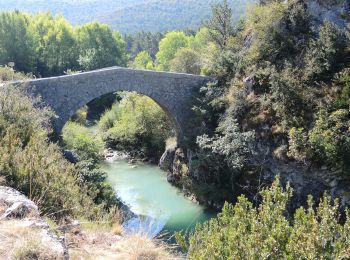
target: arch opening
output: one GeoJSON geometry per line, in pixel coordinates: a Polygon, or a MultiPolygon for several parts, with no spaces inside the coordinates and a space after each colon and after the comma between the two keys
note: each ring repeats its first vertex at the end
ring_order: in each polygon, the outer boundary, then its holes
{"type": "Polygon", "coordinates": [[[68,149],[74,149],[74,142],[73,137],[79,135],[79,131],[84,134],[88,133],[82,128],[84,127],[93,132],[95,140],[98,142],[102,141],[105,147],[113,150],[122,151],[126,151],[133,156],[137,157],[150,159],[157,163],[167,146],[177,146],[178,129],[176,126],[176,122],[171,114],[166,108],[150,97],[135,92],[125,91],[120,91],[107,94],[90,101],[77,110],[70,118],[64,126],[62,131],[63,139],[66,144],[68,149]]]}

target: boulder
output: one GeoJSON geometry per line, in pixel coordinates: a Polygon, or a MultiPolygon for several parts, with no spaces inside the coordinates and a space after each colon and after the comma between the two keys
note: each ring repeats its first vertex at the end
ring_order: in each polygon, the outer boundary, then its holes
{"type": "Polygon", "coordinates": [[[39,212],[38,208],[35,203],[30,200],[25,196],[19,192],[13,189],[8,187],[0,186],[0,204],[5,206],[5,212],[0,212],[2,214],[0,219],[19,218],[32,217],[39,217],[39,212]]]}
{"type": "MultiPolygon", "coordinates": [[[[3,235],[1,242],[9,246],[9,250],[5,251],[0,251],[0,259],[12,259],[12,255],[14,251],[19,250],[28,243],[32,243],[36,245],[35,250],[36,250],[35,254],[41,259],[69,259],[68,252],[63,239],[60,238],[51,231],[47,222],[41,218],[38,207],[35,203],[16,190],[9,187],[0,186],[0,231],[3,235]],[[18,230],[21,230],[21,235],[17,235],[18,230]]],[[[30,257],[26,255],[25,257],[30,257]]]]}

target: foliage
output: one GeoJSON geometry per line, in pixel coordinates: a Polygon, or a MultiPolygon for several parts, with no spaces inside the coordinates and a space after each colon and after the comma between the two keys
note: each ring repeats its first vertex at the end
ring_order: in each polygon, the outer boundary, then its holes
{"type": "Polygon", "coordinates": [[[268,85],[270,92],[268,96],[267,95],[268,103],[272,109],[275,113],[277,118],[280,119],[283,126],[293,125],[294,126],[303,123],[302,112],[305,106],[303,101],[301,97],[301,88],[302,84],[298,77],[299,73],[298,69],[294,68],[289,64],[286,64],[284,69],[281,71],[276,71],[275,67],[271,65],[268,69],[263,72],[267,74],[269,81],[266,85],[268,85]]]}
{"type": "Polygon", "coordinates": [[[225,0],[221,3],[218,3],[212,7],[212,15],[210,19],[203,24],[207,27],[211,40],[217,44],[220,48],[224,49],[228,44],[229,39],[234,33],[234,29],[232,21],[232,10],[229,5],[227,0],[225,0]]]}
{"type": "Polygon", "coordinates": [[[144,69],[153,70],[154,68],[154,63],[150,55],[145,51],[141,51],[143,52],[138,53],[134,60],[129,66],[130,67],[136,69],[144,69]]]}
{"type": "Polygon", "coordinates": [[[34,35],[30,31],[28,27],[30,20],[30,15],[24,14],[17,12],[10,12],[6,13],[0,13],[0,65],[6,65],[10,62],[15,62],[15,66],[16,70],[27,72],[35,72],[35,42],[34,35]]]}
{"type": "Polygon", "coordinates": [[[326,21],[322,26],[319,31],[319,36],[316,40],[312,40],[309,47],[308,51],[305,56],[305,77],[310,80],[318,80],[327,78],[334,73],[341,63],[344,57],[345,45],[345,41],[343,33],[335,26],[330,22],[326,21]]]}
{"type": "Polygon", "coordinates": [[[176,52],[180,49],[188,46],[189,42],[189,38],[182,32],[170,32],[165,35],[165,37],[160,41],[159,46],[159,51],[156,56],[157,58],[157,68],[158,70],[167,71],[170,69],[170,62],[175,56],[176,52]]]}
{"type": "Polygon", "coordinates": [[[303,128],[296,128],[294,127],[289,130],[289,150],[288,155],[293,158],[297,159],[299,161],[305,161],[307,157],[307,152],[309,148],[307,143],[308,139],[307,135],[304,130],[303,128]]]}
{"type": "Polygon", "coordinates": [[[333,201],[325,194],[316,208],[310,196],[307,209],[299,208],[291,218],[287,218],[285,212],[292,195],[292,189],[287,185],[286,190],[282,189],[278,177],[270,188],[263,189],[260,193],[263,202],[257,208],[244,196],[239,197],[235,206],[226,203],[218,217],[210,220],[202,225],[197,226],[195,232],[189,235],[189,259],[263,259],[267,258],[274,259],[315,259],[320,258],[339,259],[349,257],[348,233],[350,225],[348,214],[344,224],[339,224],[340,217],[338,200],[333,201]]]}
{"type": "Polygon", "coordinates": [[[77,47],[79,51],[79,56],[78,60],[79,64],[83,70],[92,70],[101,68],[108,67],[115,65],[125,65],[126,59],[125,44],[121,36],[118,32],[113,32],[107,25],[101,24],[97,22],[92,22],[81,26],[76,29],[77,47]]]}
{"type": "Polygon", "coordinates": [[[26,74],[18,72],[16,72],[13,68],[6,66],[0,66],[0,83],[9,81],[14,80],[24,80],[32,77],[32,75],[30,74],[26,74]]]}
{"type": "Polygon", "coordinates": [[[346,109],[350,107],[350,69],[348,68],[342,71],[338,74],[337,74],[335,79],[335,83],[339,89],[339,94],[337,98],[334,103],[334,107],[339,109],[344,108],[342,109],[346,109]]]}
{"type": "Polygon", "coordinates": [[[247,163],[247,157],[252,151],[251,147],[247,144],[251,144],[254,137],[254,132],[244,132],[240,131],[239,127],[236,121],[232,117],[228,116],[222,121],[217,129],[221,135],[210,138],[206,135],[197,138],[197,142],[200,148],[205,149],[211,149],[213,153],[219,154],[223,156],[229,165],[231,169],[235,170],[240,169],[247,163]]]}
{"type": "Polygon", "coordinates": [[[67,22],[62,16],[53,17],[50,13],[39,13],[30,18],[29,29],[35,38],[35,51],[37,58],[36,65],[39,73],[43,76],[49,76],[63,74],[63,72],[76,67],[76,42],[72,25],[67,22]]]}
{"type": "Polygon", "coordinates": [[[0,13],[0,65],[6,65],[10,62],[14,62],[16,70],[20,71],[29,72],[41,76],[50,76],[61,75],[67,71],[91,70],[110,66],[126,64],[126,58],[125,44],[120,34],[111,30],[108,26],[95,22],[83,25],[75,28],[60,15],[54,16],[50,13],[39,13],[31,15],[16,11],[0,13]]]}
{"type": "Polygon", "coordinates": [[[92,199],[87,194],[85,184],[78,182],[78,174],[74,166],[64,159],[59,147],[55,144],[49,142],[47,137],[50,132],[49,123],[49,119],[52,114],[49,110],[37,108],[39,104],[39,100],[34,100],[24,95],[20,88],[6,87],[0,89],[0,172],[1,176],[5,177],[6,184],[19,190],[39,205],[41,213],[57,219],[68,215],[73,216],[77,216],[84,215],[88,218],[92,218],[98,214],[102,213],[102,208],[93,203],[92,199]]]}
{"type": "Polygon", "coordinates": [[[146,52],[150,55],[152,59],[155,59],[156,54],[159,50],[159,44],[160,40],[165,36],[161,33],[157,32],[158,33],[144,32],[137,32],[139,33],[125,35],[126,49],[129,54],[130,54],[130,58],[133,59],[141,52],[145,51],[146,52]]]}
{"type": "Polygon", "coordinates": [[[63,129],[63,140],[67,149],[71,149],[78,155],[79,159],[76,164],[76,168],[78,172],[78,181],[87,188],[87,194],[93,199],[95,203],[103,205],[108,209],[117,203],[115,194],[112,187],[107,181],[107,174],[101,170],[98,164],[101,160],[101,153],[104,147],[104,143],[99,135],[93,133],[87,128],[77,123],[72,122],[68,122],[63,129]]]}
{"type": "Polygon", "coordinates": [[[248,63],[260,63],[267,61],[275,63],[276,65],[283,64],[285,60],[298,62],[300,52],[304,47],[311,35],[311,27],[309,14],[305,6],[302,1],[294,0],[290,1],[272,1],[266,5],[253,5],[247,14],[246,30],[246,34],[250,34],[254,33],[252,42],[248,52],[248,63]]]}
{"type": "Polygon", "coordinates": [[[87,194],[93,199],[96,204],[102,205],[106,208],[109,209],[116,205],[118,201],[117,200],[116,195],[111,184],[107,180],[107,173],[100,169],[95,162],[91,158],[86,160],[80,160],[76,165],[76,167],[79,172],[79,182],[87,187],[87,194]]]}
{"type": "Polygon", "coordinates": [[[100,152],[103,150],[104,146],[102,139],[95,135],[87,128],[79,124],[72,122],[68,122],[64,127],[62,136],[65,143],[66,148],[73,150],[79,155],[82,160],[86,160],[91,159],[96,162],[99,161],[100,156],[100,152]]]}
{"type": "Polygon", "coordinates": [[[336,165],[348,168],[349,166],[350,137],[349,134],[350,120],[349,109],[341,109],[333,112],[329,114],[325,109],[321,109],[318,114],[317,119],[313,128],[309,133],[310,144],[313,150],[314,154],[314,159],[318,161],[325,162],[332,165],[336,165]]]}
{"type": "Polygon", "coordinates": [[[160,106],[149,98],[135,93],[126,93],[121,96],[123,97],[119,104],[113,106],[111,110],[107,111],[102,117],[99,126],[102,131],[106,131],[108,129],[105,139],[124,148],[129,149],[137,148],[145,157],[159,157],[165,146],[165,141],[171,134],[171,124],[168,117],[160,106]]]}
{"type": "Polygon", "coordinates": [[[196,74],[200,74],[201,70],[201,63],[200,57],[198,53],[188,48],[180,48],[176,53],[174,57],[170,62],[170,71],[173,71],[183,73],[196,74]]]}

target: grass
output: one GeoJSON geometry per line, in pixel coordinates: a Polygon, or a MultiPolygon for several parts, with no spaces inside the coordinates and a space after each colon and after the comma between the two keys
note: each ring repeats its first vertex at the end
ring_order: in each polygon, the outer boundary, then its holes
{"type": "Polygon", "coordinates": [[[112,249],[120,254],[120,259],[131,260],[159,260],[180,259],[184,259],[180,256],[176,256],[170,252],[173,250],[168,245],[163,242],[156,240],[150,240],[147,236],[140,234],[133,235],[127,236],[122,240],[112,246],[112,249]]]}
{"type": "Polygon", "coordinates": [[[120,236],[123,232],[122,227],[118,222],[111,226],[105,223],[91,222],[83,222],[81,225],[81,229],[77,232],[67,232],[65,238],[69,251],[70,258],[74,260],[78,260],[82,259],[86,260],[103,259],[138,260],[157,260],[180,259],[184,259],[172,254],[172,248],[159,240],[152,240],[141,234],[134,235],[130,236],[126,235],[120,236]]]}
{"type": "Polygon", "coordinates": [[[0,259],[16,259],[20,260],[41,259],[60,259],[63,257],[53,250],[51,244],[46,242],[44,244],[41,240],[41,229],[34,229],[30,227],[23,225],[23,221],[13,220],[8,221],[0,221],[0,259]]]}

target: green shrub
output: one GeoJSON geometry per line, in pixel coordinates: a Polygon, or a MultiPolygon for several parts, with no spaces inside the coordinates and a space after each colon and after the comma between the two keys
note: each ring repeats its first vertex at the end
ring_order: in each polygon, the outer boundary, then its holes
{"type": "Polygon", "coordinates": [[[167,115],[159,105],[150,98],[133,93],[124,93],[122,99],[119,104],[114,105],[112,109],[104,114],[99,124],[101,132],[110,127],[104,137],[105,139],[114,144],[120,149],[132,150],[136,149],[142,152],[147,157],[160,157],[165,147],[165,141],[171,134],[171,124],[167,115]]]}
{"type": "Polygon", "coordinates": [[[75,122],[81,125],[85,125],[86,123],[87,118],[88,108],[87,106],[84,106],[81,108],[72,116],[71,121],[75,122]]]}
{"type": "Polygon", "coordinates": [[[336,75],[335,82],[336,87],[339,88],[339,94],[335,100],[334,103],[334,107],[338,109],[348,109],[350,106],[350,69],[348,68],[343,70],[343,71],[336,75]]]}
{"type": "Polygon", "coordinates": [[[311,41],[309,48],[305,56],[305,78],[308,80],[322,80],[332,78],[328,76],[331,76],[338,69],[343,60],[345,56],[345,37],[341,30],[339,29],[329,21],[325,21],[325,22],[319,30],[319,37],[311,41]]]}
{"type": "Polygon", "coordinates": [[[98,127],[101,132],[104,132],[108,130],[113,127],[115,122],[118,120],[119,114],[120,111],[118,107],[119,105],[120,104],[116,103],[112,106],[112,108],[106,111],[105,112],[100,119],[98,123],[98,127]]]}
{"type": "Polygon", "coordinates": [[[331,165],[335,165],[345,167],[347,168],[350,164],[350,134],[349,136],[350,119],[349,110],[343,109],[330,113],[323,109],[320,109],[314,128],[309,133],[309,142],[314,153],[314,159],[318,161],[325,162],[331,165]]]}
{"type": "Polygon", "coordinates": [[[226,203],[222,211],[217,218],[212,219],[202,225],[198,225],[193,233],[189,237],[189,245],[185,241],[180,234],[176,235],[188,251],[189,259],[347,259],[350,255],[350,246],[348,239],[350,228],[350,220],[348,215],[344,224],[339,224],[340,217],[338,200],[332,201],[327,195],[323,197],[316,208],[310,196],[307,208],[299,208],[289,219],[286,214],[286,208],[292,196],[292,189],[288,186],[283,191],[278,178],[270,188],[262,190],[260,194],[262,198],[260,206],[256,207],[243,196],[239,197],[235,206],[226,203]]]}
{"type": "Polygon", "coordinates": [[[305,161],[307,157],[308,145],[308,137],[303,128],[294,128],[294,127],[290,129],[289,134],[289,138],[288,143],[289,141],[289,147],[288,156],[292,157],[298,160],[299,161],[305,161]]]}
{"type": "Polygon", "coordinates": [[[85,184],[78,181],[79,176],[74,166],[63,158],[60,148],[55,144],[48,142],[49,126],[49,119],[52,113],[48,110],[38,108],[38,101],[24,95],[20,89],[11,87],[0,88],[0,175],[5,177],[6,184],[19,190],[39,205],[42,214],[46,214],[54,218],[60,218],[68,215],[73,216],[83,215],[89,218],[91,218],[102,212],[100,207],[96,206],[87,194],[85,184]]]}
{"type": "Polygon", "coordinates": [[[33,76],[29,74],[27,74],[27,75],[23,73],[17,72],[11,68],[7,66],[0,66],[0,83],[3,82],[14,80],[24,80],[33,76]]]}
{"type": "Polygon", "coordinates": [[[98,162],[101,156],[100,154],[104,148],[104,144],[102,140],[98,135],[94,135],[90,130],[83,126],[79,124],[72,122],[68,122],[63,129],[63,139],[65,143],[65,147],[72,150],[76,151],[79,156],[81,160],[85,160],[92,159],[98,162]]]}

